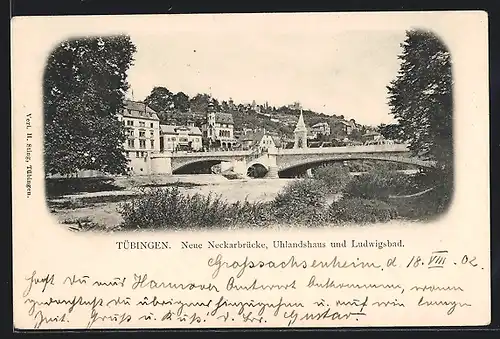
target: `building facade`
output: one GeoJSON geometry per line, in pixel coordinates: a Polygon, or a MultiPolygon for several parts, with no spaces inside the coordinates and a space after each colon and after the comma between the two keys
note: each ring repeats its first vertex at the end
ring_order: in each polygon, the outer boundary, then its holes
{"type": "Polygon", "coordinates": [[[216,112],[213,103],[210,102],[207,113],[205,122],[202,126],[202,131],[203,137],[209,145],[217,145],[224,149],[230,149],[237,146],[238,142],[234,135],[234,123],[232,114],[228,113],[216,112]]]}
{"type": "Polygon", "coordinates": [[[312,126],[311,127],[311,131],[315,138],[316,138],[320,135],[329,136],[331,133],[330,125],[326,122],[319,122],[312,126]]]}
{"type": "Polygon", "coordinates": [[[153,153],[159,150],[160,125],[157,113],[143,102],[139,102],[128,100],[124,101],[125,106],[120,114],[118,114],[118,119],[123,122],[126,129],[126,133],[127,137],[124,144],[125,155],[129,161],[128,168],[128,172],[132,174],[145,174],[149,172],[148,163],[147,159],[153,153]]]}
{"type": "Polygon", "coordinates": [[[160,152],[170,151],[168,152],[183,151],[198,151],[202,150],[202,133],[200,129],[191,124],[187,126],[165,125],[160,125],[160,152]]]}
{"type": "Polygon", "coordinates": [[[242,147],[247,150],[252,149],[259,150],[260,152],[269,150],[270,149],[281,148],[282,144],[280,139],[277,135],[269,133],[264,130],[262,131],[251,131],[242,136],[241,141],[242,147]]]}

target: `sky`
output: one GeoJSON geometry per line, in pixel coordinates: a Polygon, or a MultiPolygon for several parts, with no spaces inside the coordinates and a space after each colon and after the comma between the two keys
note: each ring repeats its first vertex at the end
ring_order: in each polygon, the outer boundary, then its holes
{"type": "Polygon", "coordinates": [[[329,31],[323,24],[320,29],[271,30],[261,29],[252,30],[226,29],[212,30],[192,29],[165,31],[157,35],[136,33],[129,35],[137,48],[134,64],[128,71],[128,80],[131,87],[127,95],[135,100],[143,100],[155,86],[164,86],[174,93],[182,91],[191,97],[198,93],[210,93],[220,101],[232,98],[235,103],[251,103],[254,99],[259,105],[267,102],[272,106],[282,106],[298,101],[304,108],[327,114],[344,115],[347,119],[354,118],[359,124],[376,125],[393,121],[387,101],[387,85],[396,77],[400,64],[398,56],[402,51],[400,45],[406,36],[404,30],[343,30],[329,31]]]}

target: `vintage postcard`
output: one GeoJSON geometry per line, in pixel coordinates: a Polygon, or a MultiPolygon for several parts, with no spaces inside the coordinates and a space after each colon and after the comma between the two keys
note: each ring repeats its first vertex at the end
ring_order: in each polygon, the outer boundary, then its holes
{"type": "Polygon", "coordinates": [[[442,12],[299,13],[28,17],[12,19],[13,289],[14,329],[278,328],[485,325],[490,323],[490,281],[488,47],[487,14],[483,12],[442,12]]]}

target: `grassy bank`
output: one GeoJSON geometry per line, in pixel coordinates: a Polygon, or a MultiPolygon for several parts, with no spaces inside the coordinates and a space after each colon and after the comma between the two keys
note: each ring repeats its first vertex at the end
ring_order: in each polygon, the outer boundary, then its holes
{"type": "Polygon", "coordinates": [[[243,201],[230,202],[217,195],[186,194],[181,192],[178,187],[163,189],[152,189],[142,193],[135,198],[120,204],[119,211],[124,220],[120,227],[127,230],[148,229],[170,229],[175,230],[189,228],[223,228],[235,225],[258,227],[267,227],[274,224],[301,225],[312,227],[327,225],[342,225],[350,223],[363,224],[386,222],[397,219],[424,221],[433,219],[445,210],[447,205],[442,199],[443,195],[439,188],[433,189],[425,194],[407,197],[423,189],[429,182],[418,176],[408,176],[386,168],[380,167],[358,177],[352,178],[344,167],[328,166],[315,171],[315,177],[311,179],[303,179],[289,182],[273,200],[261,202],[243,201]],[[336,200],[331,197],[340,194],[341,198],[336,200]]]}
{"type": "Polygon", "coordinates": [[[205,178],[204,183],[198,178],[185,178],[181,180],[170,178],[157,178],[149,181],[142,177],[110,184],[121,188],[114,192],[91,193],[49,199],[49,209],[58,215],[62,222],[78,230],[138,230],[157,229],[180,230],[250,227],[259,228],[281,225],[290,227],[297,226],[316,227],[354,224],[358,225],[389,222],[395,220],[429,221],[445,212],[450,200],[450,192],[438,184],[443,180],[436,180],[426,176],[397,173],[391,168],[380,166],[362,175],[354,177],[349,174],[347,168],[340,166],[324,166],[313,171],[314,177],[306,179],[254,180],[230,180],[215,177],[213,183],[205,178]]]}

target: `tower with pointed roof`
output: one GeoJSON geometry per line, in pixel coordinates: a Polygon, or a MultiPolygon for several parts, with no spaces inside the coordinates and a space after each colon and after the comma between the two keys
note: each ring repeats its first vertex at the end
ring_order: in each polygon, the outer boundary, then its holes
{"type": "Polygon", "coordinates": [[[307,148],[307,128],[304,121],[302,109],[301,109],[299,118],[296,127],[294,131],[295,140],[294,141],[294,148],[307,148]]]}
{"type": "Polygon", "coordinates": [[[214,104],[213,99],[210,95],[208,102],[208,105],[206,114],[207,134],[208,139],[210,143],[215,140],[216,136],[215,131],[216,117],[215,106],[214,104]]]}

